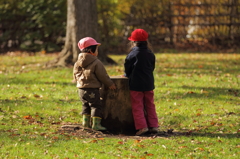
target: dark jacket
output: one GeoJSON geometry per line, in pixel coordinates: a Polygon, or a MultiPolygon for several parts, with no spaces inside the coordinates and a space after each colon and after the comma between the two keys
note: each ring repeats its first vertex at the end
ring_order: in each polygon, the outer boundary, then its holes
{"type": "Polygon", "coordinates": [[[146,45],[141,45],[143,46],[135,47],[133,48],[126,58],[125,61],[124,65],[125,69],[125,74],[129,79],[129,86],[130,90],[137,91],[150,91],[154,89],[154,77],[153,72],[155,68],[155,55],[148,49],[146,45]]]}

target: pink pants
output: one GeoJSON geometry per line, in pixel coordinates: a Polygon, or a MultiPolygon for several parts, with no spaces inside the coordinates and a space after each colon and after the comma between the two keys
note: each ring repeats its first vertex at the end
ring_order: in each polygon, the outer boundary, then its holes
{"type": "Polygon", "coordinates": [[[146,91],[142,92],[138,91],[130,91],[131,99],[132,110],[135,126],[136,130],[138,130],[144,128],[158,127],[158,120],[155,107],[154,100],[154,92],[152,91],[146,91]]]}

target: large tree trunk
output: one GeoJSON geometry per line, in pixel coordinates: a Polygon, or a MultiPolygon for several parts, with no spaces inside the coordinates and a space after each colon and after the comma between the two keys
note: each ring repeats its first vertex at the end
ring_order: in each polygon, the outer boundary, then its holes
{"type": "MultiPolygon", "coordinates": [[[[66,37],[65,44],[63,49],[59,55],[55,60],[50,62],[49,65],[62,66],[64,66],[73,65],[77,60],[79,49],[77,46],[78,41],[82,38],[87,37],[91,37],[95,39],[100,42],[99,40],[98,29],[97,7],[96,0],[67,0],[67,20],[66,37]]],[[[100,46],[99,55],[99,59],[103,61],[104,62],[108,59],[106,55],[106,54],[101,52],[101,48],[100,46]]]]}

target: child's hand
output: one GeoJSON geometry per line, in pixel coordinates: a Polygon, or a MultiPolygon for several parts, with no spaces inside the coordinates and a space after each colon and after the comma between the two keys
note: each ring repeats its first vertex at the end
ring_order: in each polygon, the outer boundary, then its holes
{"type": "Polygon", "coordinates": [[[113,90],[116,89],[116,85],[114,84],[110,86],[109,89],[113,90]]]}
{"type": "Polygon", "coordinates": [[[76,83],[76,80],[74,79],[73,78],[72,83],[76,83]]]}

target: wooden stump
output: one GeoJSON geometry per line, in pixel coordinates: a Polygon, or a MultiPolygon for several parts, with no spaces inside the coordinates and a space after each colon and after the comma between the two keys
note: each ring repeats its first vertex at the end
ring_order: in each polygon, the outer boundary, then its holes
{"type": "Polygon", "coordinates": [[[121,133],[126,134],[134,134],[135,132],[134,120],[133,120],[131,104],[130,97],[130,93],[128,85],[128,78],[119,76],[118,76],[111,77],[112,80],[115,84],[117,88],[116,90],[110,90],[109,88],[105,88],[104,85],[101,89],[101,95],[103,99],[102,101],[103,107],[103,111],[102,109],[103,114],[102,125],[108,129],[108,131],[117,134],[121,133]]]}

